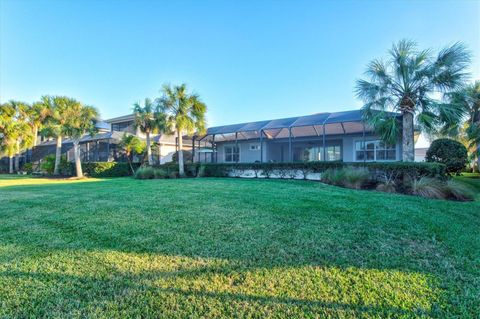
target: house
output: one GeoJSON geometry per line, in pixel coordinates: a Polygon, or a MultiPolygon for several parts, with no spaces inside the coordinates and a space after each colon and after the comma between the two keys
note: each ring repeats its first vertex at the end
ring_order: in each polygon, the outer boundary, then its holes
{"type": "MultiPolygon", "coordinates": [[[[353,162],[364,161],[401,161],[401,137],[394,145],[385,144],[362,119],[362,114],[361,110],[328,113],[320,113],[311,115],[228,125],[208,128],[206,134],[194,136],[194,146],[193,150],[195,162],[237,163],[260,162],[335,161],[353,162]]],[[[392,116],[398,117],[401,121],[401,115],[392,113],[392,116]]]]}
{"type": "MultiPolygon", "coordinates": [[[[172,161],[174,155],[178,149],[178,140],[174,135],[168,134],[151,134],[152,141],[152,145],[155,145],[155,150],[153,154],[154,159],[157,164],[164,164],[172,161]]],[[[126,132],[137,136],[145,140],[146,136],[139,129],[135,129],[134,124],[134,114],[130,114],[128,115],[122,116],[110,119],[105,121],[111,126],[111,132],[126,132]]],[[[184,151],[191,151],[191,141],[188,137],[184,137],[184,151]]]]}
{"type": "MultiPolygon", "coordinates": [[[[96,124],[98,131],[94,136],[86,135],[80,140],[80,156],[82,162],[113,161],[127,161],[124,153],[119,146],[121,139],[124,134],[133,134],[144,140],[147,137],[142,132],[134,127],[134,115],[131,114],[98,122],[96,124]]],[[[161,134],[151,134],[153,153],[153,157],[156,164],[163,164],[171,161],[178,148],[178,141],[173,135],[161,134]]],[[[32,150],[30,161],[37,162],[41,160],[46,156],[51,154],[55,154],[56,142],[54,138],[43,142],[38,145],[32,150]]],[[[74,161],[73,144],[70,139],[65,138],[62,143],[62,152],[66,157],[68,161],[74,161]]],[[[191,148],[191,142],[186,138],[185,143],[184,150],[189,151],[191,148]]],[[[134,161],[140,161],[140,157],[134,157],[134,161]]]]}

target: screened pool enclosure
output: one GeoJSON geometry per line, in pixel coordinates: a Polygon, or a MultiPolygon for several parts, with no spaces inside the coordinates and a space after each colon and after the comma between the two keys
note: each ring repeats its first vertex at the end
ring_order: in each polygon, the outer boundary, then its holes
{"type": "Polygon", "coordinates": [[[204,162],[232,163],[239,162],[276,162],[309,161],[391,161],[399,160],[400,146],[399,142],[394,145],[386,145],[375,135],[371,127],[365,124],[360,110],[332,113],[322,113],[305,116],[211,127],[204,136],[195,135],[192,141],[192,149],[195,161],[204,162]]]}

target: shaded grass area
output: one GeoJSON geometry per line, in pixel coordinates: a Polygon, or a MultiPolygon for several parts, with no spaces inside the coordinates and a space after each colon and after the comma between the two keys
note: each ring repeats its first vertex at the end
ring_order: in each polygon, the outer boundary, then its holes
{"type": "Polygon", "coordinates": [[[368,191],[356,191],[307,181],[223,179],[137,180],[130,178],[66,181],[0,176],[0,317],[135,317],[274,317],[279,318],[322,317],[371,318],[458,317],[471,318],[480,313],[480,207],[479,202],[450,202],[368,191]]]}

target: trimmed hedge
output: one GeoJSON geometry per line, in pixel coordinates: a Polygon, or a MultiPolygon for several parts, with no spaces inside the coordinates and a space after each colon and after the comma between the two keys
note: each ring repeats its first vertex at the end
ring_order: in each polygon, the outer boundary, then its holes
{"type": "Polygon", "coordinates": [[[278,175],[287,174],[287,171],[295,170],[301,171],[304,176],[309,173],[321,173],[329,169],[338,169],[346,167],[359,167],[368,169],[372,173],[377,175],[384,174],[393,175],[397,178],[407,177],[412,178],[426,177],[446,178],[446,166],[438,163],[394,162],[370,162],[366,163],[360,162],[322,162],[317,162],[279,163],[244,163],[230,164],[218,163],[186,164],[186,171],[193,171],[197,173],[193,176],[218,177],[227,177],[232,171],[239,170],[251,170],[255,172],[256,177],[262,176],[267,177],[274,172],[278,175]]]}
{"type": "MultiPolygon", "coordinates": [[[[118,177],[131,176],[132,174],[129,164],[125,162],[83,162],[82,165],[83,174],[87,176],[94,177],[118,177]]],[[[75,176],[75,163],[67,162],[62,167],[61,171],[61,175],[66,176],[75,176]]],[[[140,163],[133,163],[132,165],[135,171],[140,167],[140,163]]]]}

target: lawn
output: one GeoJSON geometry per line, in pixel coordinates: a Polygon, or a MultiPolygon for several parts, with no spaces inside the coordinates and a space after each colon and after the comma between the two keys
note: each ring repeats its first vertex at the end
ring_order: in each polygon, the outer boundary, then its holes
{"type": "MultiPolygon", "coordinates": [[[[200,317],[349,318],[478,317],[480,310],[480,201],[462,203],[367,191],[355,191],[308,181],[225,179],[138,180],[127,178],[75,181],[3,176],[0,180],[0,317],[92,317],[115,318],[133,317],[170,318],[200,317]]],[[[480,191],[480,179],[463,177],[466,182],[480,191]]]]}

